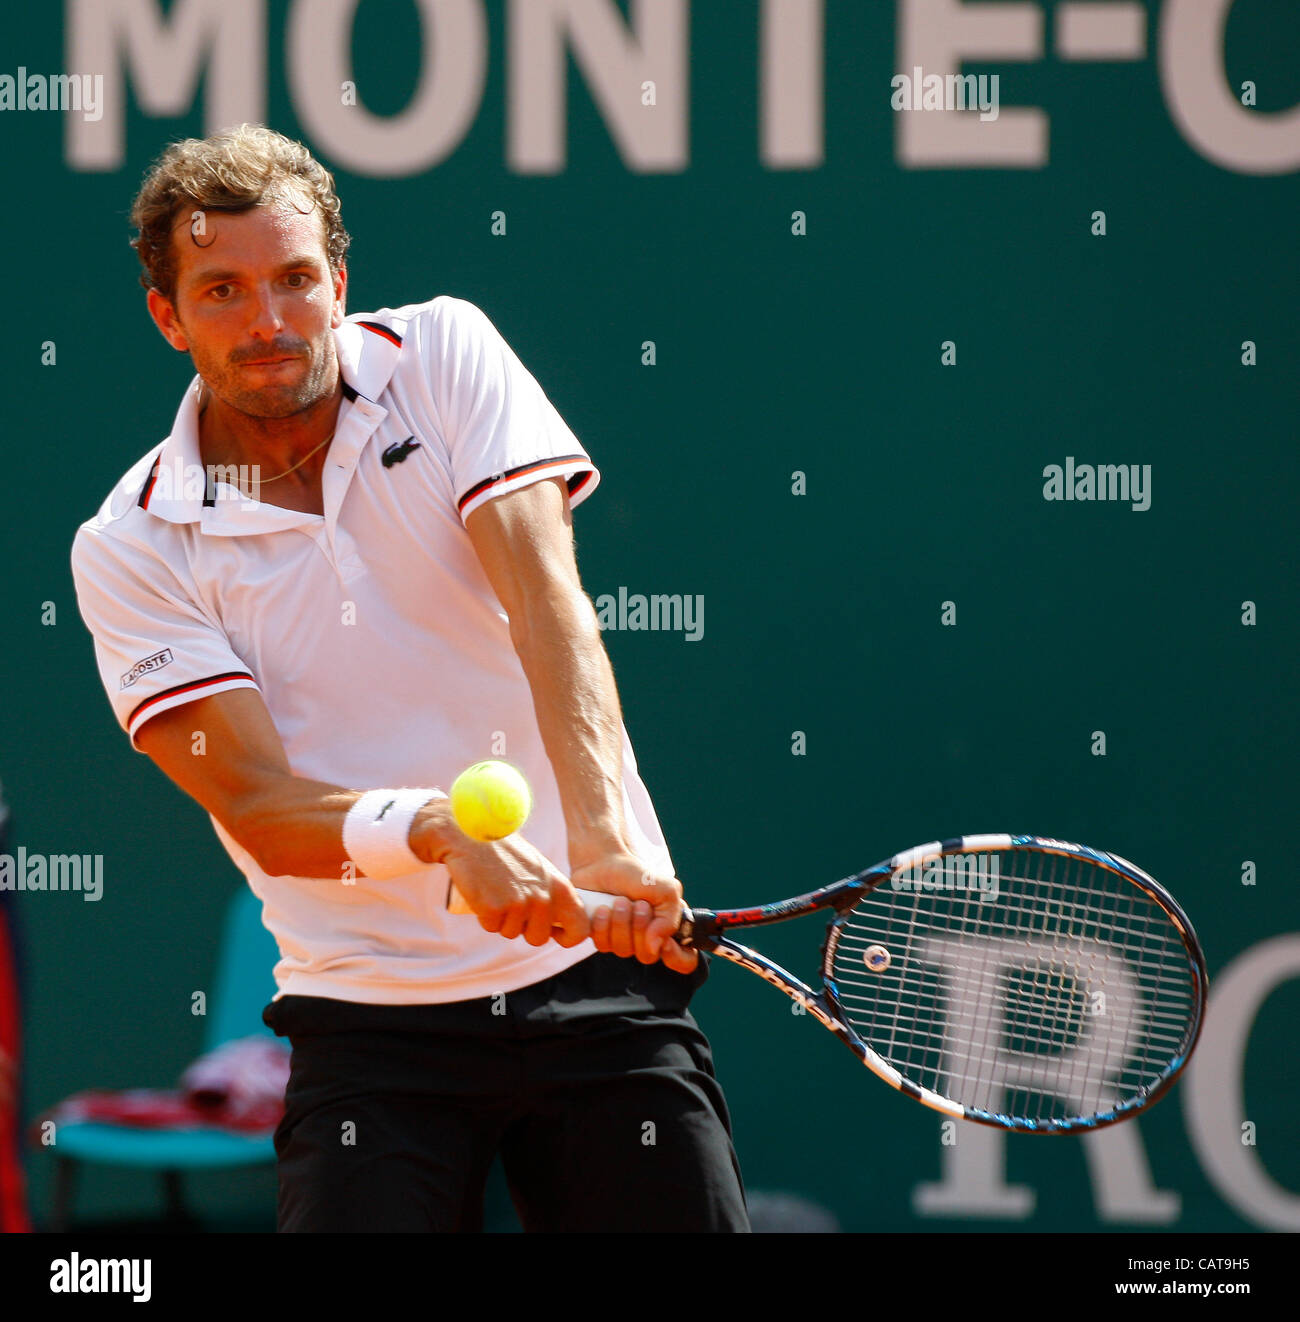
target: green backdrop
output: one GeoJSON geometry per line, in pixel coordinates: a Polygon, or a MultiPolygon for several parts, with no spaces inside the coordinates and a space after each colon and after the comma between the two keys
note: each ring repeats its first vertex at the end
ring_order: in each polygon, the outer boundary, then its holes
{"type": "MultiPolygon", "coordinates": [[[[1041,14],[1041,57],[964,65],[1000,77],[1002,107],[1039,106],[1048,120],[1045,159],[1032,166],[910,164],[889,96],[905,22],[921,22],[921,5],[829,0],[816,62],[824,75],[823,159],[788,169],[765,163],[759,148],[760,5],[697,0],[689,12],[688,158],[683,169],[636,168],[626,157],[578,59],[568,58],[564,168],[540,174],[510,164],[511,60],[542,60],[535,46],[511,53],[503,3],[461,6],[486,20],[486,84],[464,136],[445,159],[411,173],[357,174],[305,128],[287,70],[286,3],[269,3],[259,32],[266,118],[336,167],[352,244],[350,311],[458,294],[487,310],[593,455],[604,482],[575,520],[587,591],[701,594],[705,633],[607,631],[629,732],[689,894],[709,905],[758,902],[838,878],[914,842],[972,831],[1036,831],[1115,849],[1167,882],[1199,923],[1214,986],[1240,987],[1248,1031],[1211,1021],[1198,1062],[1169,1100],[1114,1141],[1128,1190],[1076,1141],[1005,1140],[969,1127],[945,1150],[938,1117],[888,1091],[759,981],[718,965],[694,1008],[713,1041],[748,1185],[813,1198],[849,1229],[1300,1228],[1300,1151],[1294,1142],[1300,910],[1293,871],[1296,732],[1296,164],[1253,172],[1211,159],[1175,117],[1159,65],[1176,6],[1149,3],[1140,59],[1065,59],[1062,4],[1005,6],[1041,14]],[[1044,500],[1044,467],[1074,461],[1151,465],[1151,507],[1044,500]]],[[[70,156],[70,113],[0,111],[9,185],[1,214],[10,314],[4,321],[4,702],[0,707],[0,773],[14,811],[15,846],[105,855],[104,899],[33,893],[19,899],[28,952],[26,1115],[84,1086],[168,1085],[201,1047],[190,993],[209,984],[220,913],[239,879],[199,811],[126,744],[101,691],[66,565],[72,536],[132,460],[165,435],[189,371],[148,322],[125,220],[135,185],[167,140],[204,131],[211,76],[171,111],[126,73],[121,164],[87,169],[70,156]]],[[[1293,5],[1237,0],[1215,49],[1221,84],[1256,84],[1256,114],[1280,121],[1300,99],[1300,20],[1293,5]]],[[[410,0],[361,0],[351,43],[359,97],[374,116],[401,116],[421,75],[421,19],[410,0]]],[[[87,7],[70,1],[5,16],[2,72],[62,70],[87,7]]],[[[156,1197],[144,1177],[92,1172],[78,1205],[85,1216],[143,1213],[156,1197]]],[[[268,1172],[195,1181],[204,1211],[264,1215],[274,1180],[268,1172]]],[[[773,930],[763,946],[810,974],[811,928],[773,930]]],[[[28,1163],[37,1214],[49,1206],[49,1153],[28,1163]]],[[[161,25],[187,5],[156,5],[161,25]]]]}

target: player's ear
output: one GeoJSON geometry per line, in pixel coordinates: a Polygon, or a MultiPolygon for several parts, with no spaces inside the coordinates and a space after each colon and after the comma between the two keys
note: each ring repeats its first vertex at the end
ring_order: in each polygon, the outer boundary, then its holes
{"type": "Polygon", "coordinates": [[[150,288],[147,293],[147,304],[149,313],[163,336],[174,349],[184,352],[188,350],[188,341],[178,319],[173,303],[154,288],[150,288]]]}
{"type": "Polygon", "coordinates": [[[345,265],[341,265],[333,277],[334,305],[331,321],[331,325],[336,328],[342,324],[346,316],[345,306],[346,302],[347,270],[345,265]]]}

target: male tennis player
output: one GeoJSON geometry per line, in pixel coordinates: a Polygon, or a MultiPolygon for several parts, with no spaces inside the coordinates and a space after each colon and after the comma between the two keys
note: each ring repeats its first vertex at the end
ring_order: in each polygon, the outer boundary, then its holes
{"type": "Polygon", "coordinates": [[[285,1116],[277,1132],[280,1229],[300,1231],[481,1229],[484,1178],[497,1152],[527,1230],[747,1230],[739,1172],[708,1043],[686,1007],[707,969],[674,941],[682,891],[623,725],[612,672],[574,562],[570,510],[596,487],[598,471],[537,384],[478,307],[454,297],[345,317],[347,236],[332,178],[300,145],[261,127],[172,144],[146,179],[132,210],[150,314],[172,348],[189,353],[197,372],[166,439],[141,458],[75,539],[72,569],[113,710],[134,744],[209,812],[220,839],[258,896],[281,953],[266,1022],[294,1047],[285,1116]],[[468,763],[503,755],[528,777],[536,805],[524,833],[495,844],[473,843],[454,826],[442,788],[468,763]],[[609,892],[611,904],[589,921],[573,887],[609,892]],[[449,915],[445,899],[453,880],[476,915],[449,915]]]}

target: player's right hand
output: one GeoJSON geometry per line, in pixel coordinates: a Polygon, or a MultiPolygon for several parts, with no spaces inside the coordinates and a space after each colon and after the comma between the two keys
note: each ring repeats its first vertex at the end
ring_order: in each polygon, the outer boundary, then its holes
{"type": "Polygon", "coordinates": [[[522,936],[528,944],[539,947],[552,940],[567,948],[577,945],[591,934],[590,921],[571,884],[547,858],[518,834],[493,842],[479,843],[466,837],[449,843],[440,860],[448,869],[453,883],[469,903],[483,928],[511,939],[522,936]]]}

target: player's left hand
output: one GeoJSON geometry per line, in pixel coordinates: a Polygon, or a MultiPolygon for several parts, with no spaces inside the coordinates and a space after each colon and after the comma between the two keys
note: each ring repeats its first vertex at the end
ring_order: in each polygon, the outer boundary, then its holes
{"type": "Polygon", "coordinates": [[[574,888],[610,893],[610,905],[601,908],[591,920],[591,938],[597,949],[626,957],[635,956],[641,963],[650,964],[660,961],[678,973],[690,973],[698,966],[699,952],[683,948],[672,938],[681,922],[683,904],[681,883],[676,878],[649,870],[631,853],[617,852],[599,856],[572,869],[569,879],[574,888]]]}

